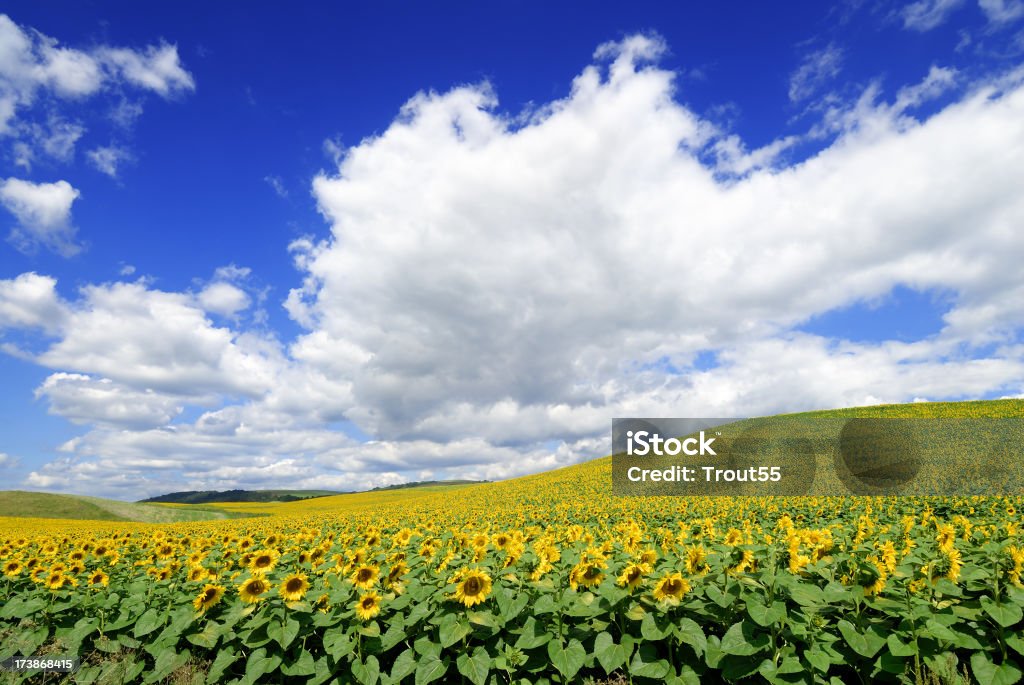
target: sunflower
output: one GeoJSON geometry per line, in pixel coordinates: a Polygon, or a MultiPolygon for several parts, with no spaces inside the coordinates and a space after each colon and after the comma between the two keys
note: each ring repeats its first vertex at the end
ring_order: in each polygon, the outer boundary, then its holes
{"type": "Polygon", "coordinates": [[[697,575],[702,575],[708,572],[709,568],[707,562],[707,551],[700,545],[688,547],[685,562],[685,566],[688,574],[692,576],[697,575]]]}
{"type": "Polygon", "coordinates": [[[888,575],[885,566],[876,556],[872,555],[859,565],[856,578],[858,585],[863,588],[864,596],[878,595],[885,587],[888,575]]]}
{"type": "Polygon", "coordinates": [[[725,544],[729,546],[735,546],[744,543],[744,538],[742,532],[735,528],[730,528],[726,535],[725,544]]]}
{"type": "Polygon", "coordinates": [[[1024,573],[1024,550],[1015,546],[1010,546],[1005,550],[1009,558],[1010,566],[1007,571],[1008,577],[1012,583],[1018,587],[1022,587],[1022,573],[1024,573]]]}
{"type": "Polygon", "coordinates": [[[363,589],[370,589],[375,584],[379,574],[379,568],[375,565],[369,564],[365,564],[358,567],[352,574],[350,578],[351,582],[357,587],[363,589]]]}
{"type": "Polygon", "coordinates": [[[393,590],[400,595],[404,587],[400,578],[410,571],[404,562],[400,561],[390,568],[384,582],[385,587],[393,590]]]}
{"type": "Polygon", "coordinates": [[[570,571],[570,587],[575,591],[579,586],[588,587],[598,586],[604,579],[604,575],[601,570],[606,568],[606,563],[601,559],[590,561],[581,561],[570,571]]]}
{"type": "Polygon", "coordinates": [[[109,577],[102,570],[95,570],[89,577],[88,584],[93,587],[102,586],[106,587],[109,583],[109,577]]]}
{"type": "Polygon", "coordinates": [[[654,592],[654,598],[659,601],[672,605],[677,605],[685,594],[690,591],[691,587],[689,582],[683,578],[679,572],[664,575],[657,583],[654,592]]]}
{"type": "Polygon", "coordinates": [[[192,582],[200,582],[209,576],[205,567],[197,566],[190,569],[188,575],[188,580],[192,582]]]}
{"type": "Polygon", "coordinates": [[[10,560],[5,563],[3,569],[4,575],[10,578],[15,577],[21,573],[24,567],[22,565],[18,560],[10,560]]]}
{"type": "Polygon", "coordinates": [[[939,526],[936,538],[941,552],[946,552],[951,549],[956,539],[955,529],[950,524],[944,524],[939,526]]]}
{"type": "Polygon", "coordinates": [[[457,584],[453,599],[460,602],[467,607],[471,607],[486,600],[492,589],[492,581],[489,575],[485,572],[475,569],[464,568],[457,572],[451,582],[457,584]]]}
{"type": "Polygon", "coordinates": [[[252,554],[248,565],[251,573],[255,575],[264,575],[274,568],[280,555],[276,550],[262,550],[252,554]]]}
{"type": "Polygon", "coordinates": [[[367,593],[360,595],[359,599],[353,605],[358,618],[365,621],[370,619],[379,614],[381,605],[381,598],[374,590],[367,593]]]}
{"type": "Polygon", "coordinates": [[[954,583],[958,581],[963,564],[961,554],[957,549],[951,547],[947,550],[943,550],[938,566],[942,571],[942,576],[954,583]]]}
{"type": "Polygon", "coordinates": [[[616,582],[621,586],[628,587],[631,591],[641,585],[645,575],[651,571],[649,565],[633,563],[626,566],[618,577],[616,582]]]}
{"type": "MultiPolygon", "coordinates": [[[[225,592],[225,588],[221,586],[212,584],[207,584],[194,600],[193,605],[196,611],[204,612],[218,603],[222,598],[225,592]]],[[[256,601],[250,600],[246,599],[246,601],[256,601]]],[[[242,598],[245,599],[244,593],[242,598]]]]}
{"type": "Polygon", "coordinates": [[[68,579],[60,570],[55,572],[52,572],[45,577],[44,582],[48,589],[54,591],[62,587],[68,579]]]}
{"type": "Polygon", "coordinates": [[[310,585],[305,574],[300,574],[296,573],[289,576],[283,581],[279,587],[279,593],[285,600],[294,602],[301,600],[308,590],[310,585]]]}
{"type": "Polygon", "coordinates": [[[640,554],[639,561],[644,564],[651,565],[653,566],[656,562],[658,558],[657,552],[653,549],[646,549],[640,554]]]}
{"type": "Polygon", "coordinates": [[[261,577],[255,577],[245,581],[238,587],[238,591],[243,601],[247,603],[253,603],[259,601],[261,597],[270,587],[270,583],[261,577]]]}

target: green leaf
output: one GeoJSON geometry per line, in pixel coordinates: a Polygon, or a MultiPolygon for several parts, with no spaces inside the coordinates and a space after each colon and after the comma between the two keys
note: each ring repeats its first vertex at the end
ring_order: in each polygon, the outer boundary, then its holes
{"type": "Polygon", "coordinates": [[[1024,655],[1024,638],[1019,634],[1011,634],[1004,638],[1007,645],[1013,649],[1019,654],[1024,655]]]}
{"type": "Polygon", "coordinates": [[[262,647],[255,650],[250,654],[246,664],[245,677],[244,682],[251,683],[255,683],[260,682],[263,675],[274,672],[279,666],[281,662],[281,658],[276,655],[268,654],[266,649],[262,647]]]}
{"type": "Polygon", "coordinates": [[[676,636],[685,644],[690,645],[694,649],[698,656],[703,656],[707,648],[707,639],[703,630],[700,625],[691,619],[687,618],[683,618],[678,621],[675,628],[676,636]]]}
{"type": "Polygon", "coordinates": [[[151,608],[141,615],[136,623],[133,632],[134,637],[140,637],[148,634],[163,626],[165,615],[155,608],[151,608]]]}
{"type": "Polygon", "coordinates": [[[214,648],[223,631],[223,627],[219,624],[213,621],[208,621],[200,632],[187,635],[186,638],[189,642],[200,647],[211,650],[214,648]]]}
{"type": "Polygon", "coordinates": [[[583,667],[587,654],[581,643],[576,639],[572,639],[568,645],[564,645],[555,640],[548,641],[547,651],[552,664],[567,679],[571,679],[583,667]]]}
{"type": "Polygon", "coordinates": [[[460,619],[456,614],[448,614],[442,621],[439,627],[439,637],[442,648],[447,648],[458,642],[473,631],[467,621],[460,619]]]}
{"type": "Polygon", "coordinates": [[[312,655],[306,651],[302,651],[296,660],[288,664],[284,664],[281,668],[281,672],[285,675],[290,676],[309,676],[315,674],[315,665],[312,655]]]}
{"type": "Polygon", "coordinates": [[[828,655],[816,647],[812,647],[804,652],[803,656],[814,668],[822,673],[827,673],[833,662],[828,655]]]}
{"type": "Polygon", "coordinates": [[[604,670],[609,675],[624,664],[628,658],[625,650],[623,646],[619,644],[615,644],[613,637],[607,632],[601,632],[595,640],[594,654],[604,670]]]}
{"type": "Polygon", "coordinates": [[[793,587],[790,592],[792,599],[798,604],[802,606],[813,606],[825,604],[825,596],[823,591],[817,586],[808,584],[800,584],[793,587]]]}
{"type": "Polygon", "coordinates": [[[356,680],[364,685],[375,685],[379,678],[380,673],[379,662],[375,656],[370,655],[362,663],[358,660],[353,661],[351,665],[352,673],[356,680]]]}
{"type": "Polygon", "coordinates": [[[769,606],[756,602],[748,602],[747,607],[747,612],[752,619],[760,626],[767,627],[780,622],[786,617],[786,610],[784,605],[780,603],[773,603],[769,606]]]}
{"type": "Polygon", "coordinates": [[[443,677],[448,667],[447,662],[443,661],[437,656],[430,654],[422,658],[416,669],[415,676],[415,685],[424,685],[437,680],[443,677]]]}
{"type": "Polygon", "coordinates": [[[467,678],[475,685],[485,685],[490,668],[491,660],[486,651],[483,647],[476,647],[471,655],[461,654],[457,660],[457,668],[459,672],[467,678]]]}
{"type": "Polygon", "coordinates": [[[839,630],[847,644],[858,654],[864,657],[869,658],[873,657],[886,642],[886,640],[871,632],[863,633],[859,633],[853,625],[853,624],[845,620],[841,620],[836,624],[839,630]]]}
{"type": "Polygon", "coordinates": [[[1005,662],[997,666],[985,652],[975,652],[971,657],[970,661],[972,670],[980,685],[1012,685],[1020,680],[1022,676],[1022,672],[1020,668],[1009,662],[1005,662]]]}
{"type": "Polygon", "coordinates": [[[713,585],[708,585],[705,591],[709,599],[722,608],[728,608],[733,603],[734,599],[733,597],[724,593],[717,587],[713,585]]]}
{"type": "Polygon", "coordinates": [[[324,649],[337,663],[353,652],[354,644],[350,636],[340,628],[328,629],[324,634],[323,639],[324,649]]]}
{"type": "Polygon", "coordinates": [[[172,650],[165,650],[156,658],[153,670],[148,673],[144,679],[144,682],[156,682],[165,678],[182,666],[188,661],[190,654],[186,651],[180,652],[176,652],[172,650]]]}
{"type": "Polygon", "coordinates": [[[650,644],[642,643],[634,654],[629,666],[630,673],[635,676],[663,680],[671,670],[668,660],[660,659],[656,648],[650,644]]]}
{"type": "Polygon", "coordinates": [[[758,633],[754,625],[745,621],[740,621],[729,628],[722,638],[721,645],[721,651],[725,654],[740,656],[751,656],[769,647],[770,639],[766,633],[758,633]]]}
{"type": "Polygon", "coordinates": [[[266,632],[269,638],[278,642],[282,648],[286,650],[298,634],[300,628],[298,620],[290,618],[282,622],[277,620],[271,621],[267,627],[266,632]]]}
{"type": "Polygon", "coordinates": [[[758,671],[761,662],[760,658],[748,656],[725,655],[722,660],[721,666],[722,674],[727,681],[735,681],[746,677],[758,671]]]}
{"type": "Polygon", "coordinates": [[[407,648],[394,661],[390,675],[391,679],[396,683],[413,673],[416,669],[417,662],[414,650],[411,648],[407,648]]]}
{"type": "Polygon", "coordinates": [[[381,650],[385,652],[389,650],[400,642],[406,638],[406,630],[402,621],[398,621],[391,624],[389,628],[381,637],[381,650]]]}
{"type": "Polygon", "coordinates": [[[532,617],[526,620],[519,637],[514,644],[516,648],[524,650],[533,649],[543,645],[549,641],[553,636],[545,630],[543,626],[532,617]]]}
{"type": "Polygon", "coordinates": [[[239,655],[235,653],[233,648],[219,650],[207,674],[207,683],[217,683],[222,681],[225,672],[229,666],[239,659],[239,655]]]}
{"type": "Polygon", "coordinates": [[[902,643],[895,634],[890,634],[887,639],[887,645],[889,650],[894,656],[901,657],[907,657],[912,656],[918,652],[913,643],[902,643]]]}
{"type": "Polygon", "coordinates": [[[649,613],[644,616],[641,623],[641,634],[646,640],[653,641],[658,641],[662,640],[672,632],[672,624],[670,618],[664,614],[656,614],[649,613]]]}
{"type": "Polygon", "coordinates": [[[1009,628],[1019,622],[1024,618],[1024,612],[1017,604],[1007,603],[998,604],[988,596],[983,596],[980,601],[983,609],[987,614],[1001,626],[1005,628],[1009,628]]]}

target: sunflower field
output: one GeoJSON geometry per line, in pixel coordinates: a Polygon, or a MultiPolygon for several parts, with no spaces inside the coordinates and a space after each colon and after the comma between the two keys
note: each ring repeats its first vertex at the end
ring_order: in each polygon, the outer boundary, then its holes
{"type": "Polygon", "coordinates": [[[73,674],[1,672],[5,682],[381,683],[699,683],[1019,682],[1024,668],[1024,538],[1020,497],[734,497],[611,497],[611,461],[607,458],[539,475],[503,482],[444,489],[347,495],[283,504],[238,505],[237,510],[272,515],[178,524],[137,524],[0,519],[0,656],[78,656],[82,665],[73,674]]]}

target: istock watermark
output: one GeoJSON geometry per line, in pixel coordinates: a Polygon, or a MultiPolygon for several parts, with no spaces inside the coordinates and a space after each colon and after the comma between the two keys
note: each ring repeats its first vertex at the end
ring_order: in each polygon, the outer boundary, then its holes
{"type": "Polygon", "coordinates": [[[755,419],[717,418],[615,418],[612,425],[614,495],[698,495],[711,496],[876,495],[881,496],[1024,495],[1024,418],[846,418],[795,415],[755,419]]]}

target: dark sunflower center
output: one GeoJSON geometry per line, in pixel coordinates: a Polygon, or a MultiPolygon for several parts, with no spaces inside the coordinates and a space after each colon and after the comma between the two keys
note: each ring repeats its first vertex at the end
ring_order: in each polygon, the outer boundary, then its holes
{"type": "Polygon", "coordinates": [[[600,574],[600,570],[594,566],[589,566],[586,571],[585,576],[588,580],[596,578],[600,574]]]}
{"type": "Polygon", "coordinates": [[[372,608],[375,604],[375,600],[371,597],[367,597],[362,600],[361,605],[363,609],[367,610],[372,608]]]}
{"type": "Polygon", "coordinates": [[[286,584],[286,591],[292,593],[301,591],[302,587],[302,582],[299,578],[294,578],[289,580],[286,584]]]}
{"type": "Polygon", "coordinates": [[[212,589],[207,589],[204,595],[204,601],[210,602],[214,600],[216,596],[216,590],[212,589]]]}
{"type": "Polygon", "coordinates": [[[369,580],[372,576],[372,571],[369,569],[360,569],[357,575],[358,580],[361,582],[365,582],[369,580]]]}
{"type": "Polygon", "coordinates": [[[267,555],[263,555],[256,558],[255,565],[261,568],[269,566],[271,562],[271,558],[267,555]]]}
{"type": "Polygon", "coordinates": [[[481,588],[479,579],[472,577],[465,581],[463,590],[465,594],[473,596],[479,593],[481,588]]]}
{"type": "Polygon", "coordinates": [[[628,573],[627,578],[629,582],[634,582],[641,577],[641,573],[639,569],[633,569],[628,573]]]}
{"type": "Polygon", "coordinates": [[[666,594],[677,594],[681,588],[681,584],[676,580],[667,580],[664,586],[664,590],[666,594]]]}

